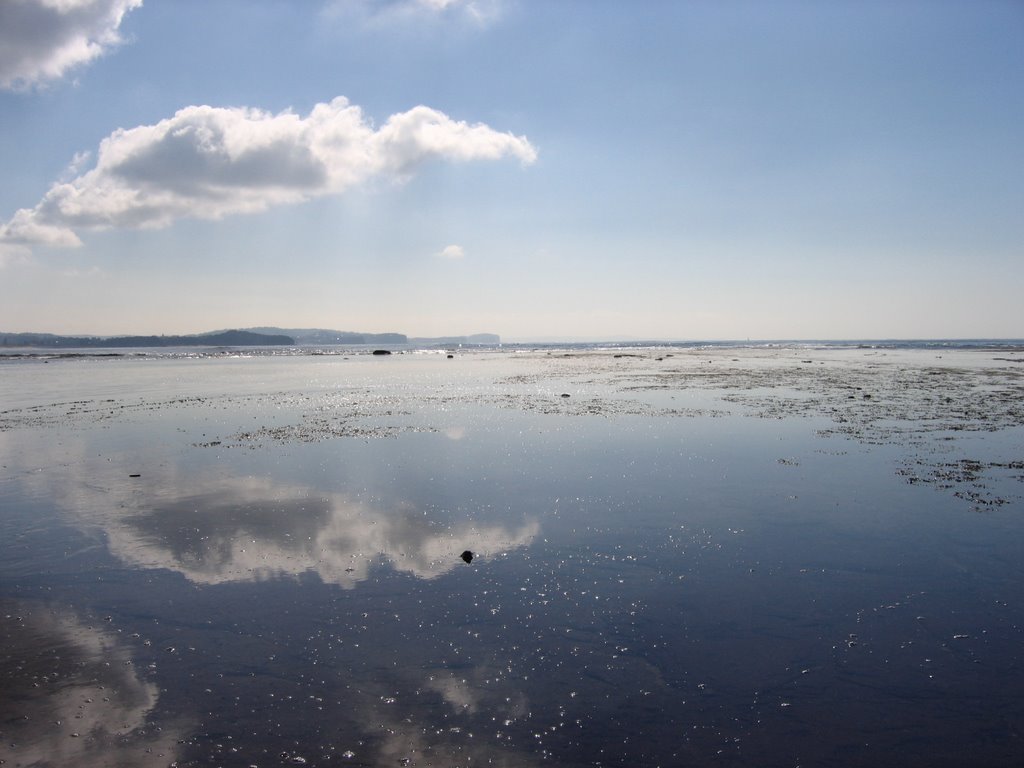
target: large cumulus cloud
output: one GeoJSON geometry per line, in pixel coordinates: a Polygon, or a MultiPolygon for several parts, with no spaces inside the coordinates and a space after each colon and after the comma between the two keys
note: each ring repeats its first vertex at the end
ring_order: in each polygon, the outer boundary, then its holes
{"type": "Polygon", "coordinates": [[[214,219],[338,193],[378,176],[408,178],[423,162],[437,158],[455,161],[494,160],[509,156],[530,164],[537,153],[526,138],[453,119],[439,111],[422,105],[392,116],[376,129],[357,107],[341,97],[317,105],[304,117],[290,111],[274,114],[258,109],[190,106],[155,124],[117,130],[101,142],[94,168],[66,182],[55,183],[36,207],[19,210],[0,230],[0,245],[80,245],[78,231],[114,228],[158,228],[184,217],[214,219]]]}
{"type": "Polygon", "coordinates": [[[1,0],[0,5],[0,88],[17,90],[29,88],[60,78],[74,68],[90,62],[121,41],[119,27],[126,12],[142,5],[142,0],[1,0]]]}

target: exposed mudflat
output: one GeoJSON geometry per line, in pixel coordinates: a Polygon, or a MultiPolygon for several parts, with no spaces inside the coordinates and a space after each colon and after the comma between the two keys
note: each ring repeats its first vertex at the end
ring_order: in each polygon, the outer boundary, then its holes
{"type": "MultiPolygon", "coordinates": [[[[1006,357],[985,350],[941,355],[918,351],[885,352],[852,350],[722,350],[679,351],[667,356],[656,351],[643,354],[599,353],[547,355],[545,372],[507,378],[506,384],[542,388],[560,380],[570,389],[605,388],[607,394],[561,403],[553,396],[508,395],[506,401],[509,406],[575,415],[716,416],[735,414],[761,419],[811,419],[827,422],[815,430],[822,438],[846,438],[865,445],[895,445],[906,451],[896,471],[909,482],[932,484],[970,502],[975,509],[1004,504],[1021,496],[991,492],[986,480],[998,478],[1024,481],[1022,452],[1007,460],[991,460],[971,452],[974,444],[957,438],[975,433],[992,433],[1024,427],[1024,357],[1006,357]],[[698,392],[712,405],[702,408],[654,407],[640,398],[649,393],[679,396],[698,392]]],[[[796,464],[792,459],[779,459],[782,464],[796,464]]]]}
{"type": "Polygon", "coordinates": [[[444,425],[431,417],[456,408],[498,408],[569,417],[716,418],[727,416],[780,420],[793,418],[815,420],[815,433],[824,438],[846,438],[865,445],[897,445],[906,451],[895,470],[909,483],[934,485],[970,502],[975,509],[1007,504],[1012,496],[990,489],[992,479],[1024,481],[1024,453],[992,459],[973,451],[973,443],[959,438],[975,433],[992,433],[1024,427],[1024,355],[1010,356],[983,349],[942,353],[917,350],[708,349],[684,350],[525,352],[461,356],[460,363],[476,366],[472,379],[464,380],[456,362],[427,382],[405,382],[398,388],[338,384],[301,391],[265,392],[251,395],[217,394],[156,399],[127,396],[42,403],[0,411],[0,431],[35,427],[69,429],[136,419],[148,413],[192,410],[253,412],[256,423],[246,428],[205,435],[193,445],[204,448],[258,447],[266,443],[315,442],[326,440],[391,438],[407,432],[442,432],[444,425]],[[261,424],[259,413],[273,418],[261,424]]]}

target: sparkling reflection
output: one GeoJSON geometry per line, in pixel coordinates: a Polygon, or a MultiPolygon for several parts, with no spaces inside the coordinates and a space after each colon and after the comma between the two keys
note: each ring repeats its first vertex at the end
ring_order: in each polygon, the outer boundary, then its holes
{"type": "Polygon", "coordinates": [[[181,729],[158,724],[150,719],[160,699],[157,684],[143,678],[126,643],[114,630],[92,626],[71,613],[21,601],[0,600],[4,652],[0,659],[0,677],[3,687],[0,708],[3,736],[0,746],[0,763],[15,765],[61,766],[140,766],[173,762],[181,729]]]}

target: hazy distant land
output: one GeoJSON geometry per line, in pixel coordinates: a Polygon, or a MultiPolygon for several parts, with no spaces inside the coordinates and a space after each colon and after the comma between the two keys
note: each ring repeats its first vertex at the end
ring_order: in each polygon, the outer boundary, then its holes
{"type": "Polygon", "coordinates": [[[198,346],[348,345],[370,344],[385,345],[415,344],[425,346],[472,344],[499,344],[501,338],[495,334],[474,334],[466,336],[434,337],[410,337],[400,333],[368,333],[319,329],[286,329],[271,327],[261,327],[238,330],[234,329],[190,335],[64,336],[55,334],[30,332],[14,333],[0,332],[0,347],[86,348],[163,347],[198,346]]]}
{"type": "Polygon", "coordinates": [[[502,343],[498,334],[481,333],[459,336],[429,337],[411,337],[397,332],[373,333],[343,331],[324,329],[287,329],[275,327],[255,327],[244,330],[255,333],[273,335],[286,335],[292,337],[297,345],[346,344],[411,344],[425,346],[469,344],[489,345],[502,343]]]}

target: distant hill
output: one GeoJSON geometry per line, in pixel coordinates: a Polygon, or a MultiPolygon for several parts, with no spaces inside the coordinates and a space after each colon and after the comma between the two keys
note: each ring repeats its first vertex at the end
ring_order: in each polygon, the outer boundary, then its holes
{"type": "Polygon", "coordinates": [[[273,335],[277,334],[286,335],[294,339],[294,343],[300,345],[327,345],[390,344],[394,345],[409,343],[406,335],[398,333],[371,333],[344,331],[325,329],[287,329],[272,327],[247,328],[247,331],[255,333],[273,335]]]}
{"type": "Polygon", "coordinates": [[[495,334],[475,334],[464,336],[426,337],[409,337],[400,333],[370,333],[321,329],[285,329],[273,327],[260,327],[237,330],[222,330],[193,335],[127,336],[67,336],[45,333],[0,333],[0,347],[89,348],[167,347],[194,346],[259,346],[282,345],[290,346],[353,345],[445,347],[500,344],[500,337],[495,334]]]}
{"type": "Polygon", "coordinates": [[[230,330],[211,334],[162,336],[124,336],[106,337],[90,336],[74,337],[40,333],[0,333],[0,347],[88,348],[170,347],[191,346],[249,346],[294,345],[296,341],[288,335],[264,334],[239,330],[230,330]]]}
{"type": "Polygon", "coordinates": [[[436,337],[415,337],[409,339],[410,343],[420,346],[448,346],[471,345],[496,345],[501,343],[500,335],[483,333],[464,336],[436,337]]]}
{"type": "Polygon", "coordinates": [[[438,346],[481,345],[494,345],[500,343],[500,337],[495,334],[475,334],[463,336],[429,337],[408,337],[404,334],[396,333],[371,333],[322,329],[290,329],[274,327],[257,327],[245,329],[252,332],[267,334],[283,334],[293,337],[297,345],[347,345],[351,344],[382,345],[401,345],[410,344],[423,347],[438,346]]]}

